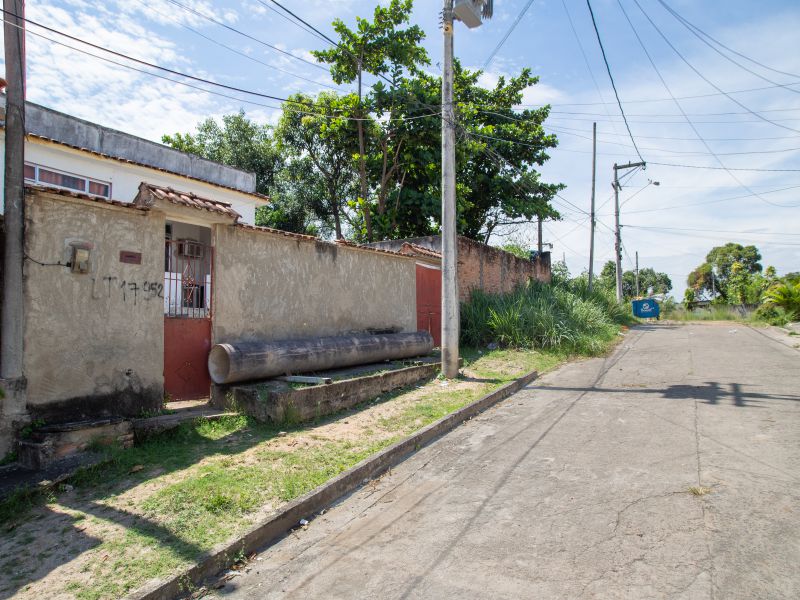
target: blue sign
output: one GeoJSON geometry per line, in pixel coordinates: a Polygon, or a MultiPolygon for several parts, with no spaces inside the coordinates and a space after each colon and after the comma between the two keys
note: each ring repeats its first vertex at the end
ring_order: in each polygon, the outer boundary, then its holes
{"type": "Polygon", "coordinates": [[[650,299],[636,300],[632,301],[633,315],[639,318],[660,318],[660,308],[658,302],[651,298],[650,299]]]}

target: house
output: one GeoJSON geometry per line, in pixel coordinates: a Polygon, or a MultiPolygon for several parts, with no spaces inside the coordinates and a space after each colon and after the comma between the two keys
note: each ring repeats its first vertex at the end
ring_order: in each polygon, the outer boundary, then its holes
{"type": "MultiPolygon", "coordinates": [[[[212,197],[219,202],[230,204],[244,223],[255,224],[255,210],[268,202],[268,198],[256,193],[256,180],[254,174],[179,151],[163,145],[93,123],[29,102],[26,107],[25,181],[29,184],[81,193],[125,203],[133,202],[142,180],[161,187],[184,190],[203,197],[212,197]]],[[[5,96],[0,94],[0,117],[3,127],[0,131],[0,156],[5,152],[5,96]]],[[[2,185],[4,173],[0,173],[0,189],[2,185]]]]}
{"type": "Polygon", "coordinates": [[[269,200],[254,193],[255,176],[34,105],[28,105],[26,158],[25,219],[23,390],[0,402],[0,457],[9,450],[16,430],[27,422],[58,424],[135,417],[161,410],[165,399],[207,398],[209,392],[208,353],[213,344],[238,341],[297,339],[377,330],[416,331],[416,288],[415,259],[396,252],[322,241],[317,238],[254,226],[255,209],[269,200]]]}
{"type": "MultiPolygon", "coordinates": [[[[531,260],[523,259],[501,249],[489,246],[463,236],[457,236],[458,263],[457,280],[460,301],[467,302],[475,289],[492,294],[507,293],[533,279],[549,282],[551,278],[550,253],[546,252],[537,255],[531,260]]],[[[428,331],[433,335],[436,346],[440,345],[441,323],[441,236],[422,237],[371,243],[369,247],[395,251],[416,258],[417,320],[418,329],[428,331]]]]}

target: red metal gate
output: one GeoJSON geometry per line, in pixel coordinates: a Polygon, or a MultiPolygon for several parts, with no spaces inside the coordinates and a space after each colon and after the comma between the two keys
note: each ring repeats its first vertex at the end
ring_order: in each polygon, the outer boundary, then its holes
{"type": "Polygon", "coordinates": [[[165,259],[164,310],[165,315],[164,332],[164,387],[171,400],[188,400],[208,398],[211,382],[207,366],[208,357],[211,347],[212,247],[192,240],[166,240],[165,259]]]}
{"type": "Polygon", "coordinates": [[[441,347],[441,270],[417,264],[416,269],[417,329],[429,332],[432,336],[436,347],[441,347]]]}

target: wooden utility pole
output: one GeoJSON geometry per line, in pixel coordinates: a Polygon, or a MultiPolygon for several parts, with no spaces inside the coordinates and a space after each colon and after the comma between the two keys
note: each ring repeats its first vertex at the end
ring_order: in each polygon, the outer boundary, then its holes
{"type": "Polygon", "coordinates": [[[590,239],[589,260],[588,283],[588,289],[591,294],[593,285],[594,247],[595,228],[596,224],[595,219],[595,194],[596,172],[596,121],[593,125],[592,178],[591,200],[590,217],[590,239]]]}
{"type": "Polygon", "coordinates": [[[0,375],[7,380],[22,378],[23,324],[24,299],[23,294],[24,222],[24,149],[25,127],[24,0],[3,0],[4,11],[4,46],[7,84],[5,126],[4,215],[5,242],[2,320],[2,338],[0,342],[0,375]]]}

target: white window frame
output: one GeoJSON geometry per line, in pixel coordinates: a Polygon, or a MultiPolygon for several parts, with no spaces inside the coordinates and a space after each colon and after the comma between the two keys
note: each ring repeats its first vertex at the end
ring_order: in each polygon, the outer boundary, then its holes
{"type": "Polygon", "coordinates": [[[26,161],[25,166],[34,167],[34,179],[24,177],[28,181],[32,181],[43,186],[66,190],[74,192],[80,192],[102,198],[111,199],[112,195],[112,183],[108,182],[55,168],[26,161]],[[83,190],[77,190],[71,187],[61,186],[48,182],[41,182],[39,173],[40,168],[59,174],[83,180],[85,183],[83,190]],[[108,195],[95,194],[89,191],[90,182],[107,186],[108,190],[108,195]]]}

